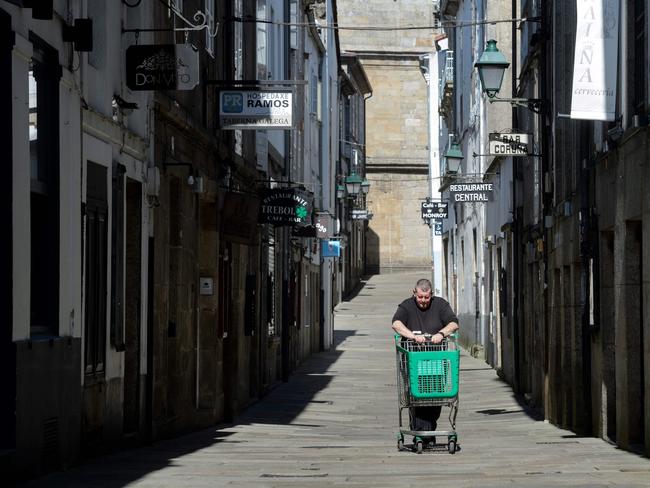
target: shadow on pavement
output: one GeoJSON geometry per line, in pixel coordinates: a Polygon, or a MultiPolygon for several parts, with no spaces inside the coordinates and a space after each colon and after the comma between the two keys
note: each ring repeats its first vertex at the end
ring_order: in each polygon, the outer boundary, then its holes
{"type": "Polygon", "coordinates": [[[122,488],[155,472],[174,465],[177,459],[202,449],[221,444],[248,442],[229,438],[237,432],[237,427],[254,423],[281,425],[291,425],[297,427],[319,427],[315,424],[292,423],[295,419],[310,403],[328,403],[327,399],[313,399],[317,394],[328,385],[337,372],[331,369],[342,353],[335,348],[357,332],[353,330],[335,330],[334,335],[334,347],[329,351],[322,352],[309,357],[290,377],[288,382],[280,384],[267,395],[238,415],[232,424],[223,424],[171,439],[158,441],[151,446],[125,450],[91,459],[83,464],[62,472],[53,473],[40,478],[15,485],[26,488],[89,488],[122,488]]]}
{"type": "Polygon", "coordinates": [[[343,302],[347,302],[351,301],[358,296],[363,289],[367,287],[370,289],[374,288],[374,285],[368,285],[368,282],[373,275],[364,275],[360,280],[358,284],[349,292],[343,297],[343,302]]]}

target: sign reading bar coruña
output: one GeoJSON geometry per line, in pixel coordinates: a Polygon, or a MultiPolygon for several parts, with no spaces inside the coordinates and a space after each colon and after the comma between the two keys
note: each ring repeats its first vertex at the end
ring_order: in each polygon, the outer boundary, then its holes
{"type": "Polygon", "coordinates": [[[219,92],[219,109],[218,116],[219,128],[223,130],[256,129],[291,129],[293,125],[293,114],[292,90],[288,89],[259,90],[247,89],[228,89],[219,92]]]}
{"type": "Polygon", "coordinates": [[[492,200],[493,194],[493,183],[459,183],[449,185],[449,190],[452,196],[453,202],[487,202],[492,200]]]}
{"type": "Polygon", "coordinates": [[[264,191],[261,196],[260,210],[258,222],[265,224],[271,224],[277,226],[303,226],[311,224],[312,205],[311,196],[306,192],[297,189],[287,188],[278,188],[264,191]]]}
{"type": "Polygon", "coordinates": [[[192,90],[199,82],[199,53],[189,44],[162,44],[158,45],[133,45],[128,47],[126,51],[126,82],[128,87],[134,91],[161,90],[192,90]]]}
{"type": "Polygon", "coordinates": [[[489,151],[490,155],[519,156],[526,156],[532,154],[532,139],[531,135],[524,133],[489,133],[489,151]]]}

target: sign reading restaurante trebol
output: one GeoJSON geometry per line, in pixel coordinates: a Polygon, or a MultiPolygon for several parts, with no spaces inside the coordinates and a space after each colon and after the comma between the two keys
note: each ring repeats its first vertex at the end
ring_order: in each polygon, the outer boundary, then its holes
{"type": "Polygon", "coordinates": [[[298,227],[310,224],[312,211],[312,205],[310,196],[305,192],[297,189],[285,188],[264,190],[261,196],[262,197],[258,222],[264,224],[264,223],[278,226],[289,225],[298,227]]]}

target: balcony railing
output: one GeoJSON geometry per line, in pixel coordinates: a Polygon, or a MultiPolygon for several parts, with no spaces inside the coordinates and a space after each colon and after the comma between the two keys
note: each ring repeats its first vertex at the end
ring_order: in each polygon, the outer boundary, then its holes
{"type": "Polygon", "coordinates": [[[448,117],[451,113],[454,84],[454,52],[450,50],[446,51],[445,66],[440,77],[440,112],[443,117],[448,117]]]}

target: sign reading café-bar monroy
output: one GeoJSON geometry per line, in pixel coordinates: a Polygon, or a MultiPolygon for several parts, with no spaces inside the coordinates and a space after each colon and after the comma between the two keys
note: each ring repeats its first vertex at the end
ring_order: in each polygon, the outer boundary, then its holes
{"type": "Polygon", "coordinates": [[[487,202],[492,200],[493,192],[493,183],[460,183],[458,184],[453,184],[449,185],[449,191],[451,194],[453,202],[487,202]]]}
{"type": "Polygon", "coordinates": [[[291,129],[293,125],[292,110],[293,112],[292,90],[288,89],[258,90],[252,89],[229,89],[219,91],[219,105],[218,116],[219,128],[223,130],[256,129],[291,129]]]}
{"type": "Polygon", "coordinates": [[[448,217],[448,203],[446,202],[424,201],[421,205],[421,215],[422,219],[426,220],[431,219],[444,219],[448,217]]]}

